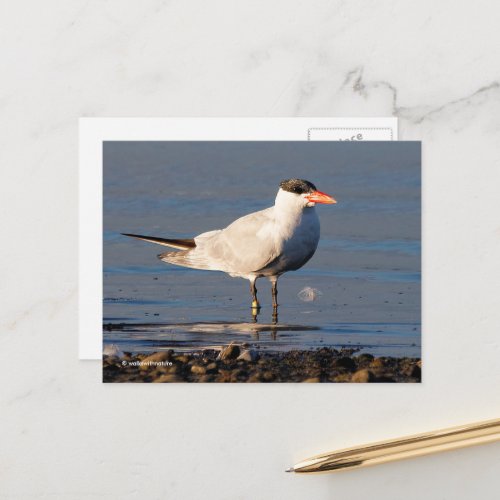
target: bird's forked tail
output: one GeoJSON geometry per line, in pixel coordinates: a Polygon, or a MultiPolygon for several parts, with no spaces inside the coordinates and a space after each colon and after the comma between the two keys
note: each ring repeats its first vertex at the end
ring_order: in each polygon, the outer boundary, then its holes
{"type": "Polygon", "coordinates": [[[133,234],[121,233],[123,235],[134,238],[153,243],[178,249],[179,250],[187,250],[195,248],[196,244],[194,239],[169,239],[157,237],[140,235],[133,234]]]}
{"type": "Polygon", "coordinates": [[[220,270],[215,266],[207,261],[202,252],[192,251],[198,249],[194,239],[170,239],[148,236],[122,233],[123,235],[165,246],[168,246],[181,251],[172,251],[163,253],[158,255],[159,260],[180,266],[198,269],[211,270],[220,270]]]}

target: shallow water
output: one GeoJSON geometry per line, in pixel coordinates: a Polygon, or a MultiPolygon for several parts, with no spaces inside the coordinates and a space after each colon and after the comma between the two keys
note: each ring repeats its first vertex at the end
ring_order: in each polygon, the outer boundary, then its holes
{"type": "Polygon", "coordinates": [[[420,356],[420,149],[417,143],[199,143],[113,143],[104,144],[104,325],[104,343],[116,343],[125,351],[144,352],[163,349],[190,350],[215,347],[232,342],[247,342],[259,349],[274,350],[307,349],[324,346],[357,347],[377,355],[420,356]],[[334,206],[317,206],[323,232],[319,247],[311,262],[298,271],[285,274],[279,281],[279,319],[273,325],[270,286],[265,279],[258,280],[259,299],[263,307],[257,318],[252,318],[248,282],[216,272],[191,270],[159,262],[155,256],[165,248],[121,236],[120,231],[167,237],[190,237],[205,231],[223,227],[239,216],[272,205],[279,181],[288,177],[301,177],[313,181],[319,189],[333,195],[339,202],[334,206]],[[312,287],[322,292],[316,300],[306,303],[298,297],[304,287],[312,287]]]}

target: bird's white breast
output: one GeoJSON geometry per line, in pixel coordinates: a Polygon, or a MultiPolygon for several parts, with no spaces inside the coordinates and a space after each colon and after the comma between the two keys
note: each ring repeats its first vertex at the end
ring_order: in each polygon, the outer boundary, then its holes
{"type": "Polygon", "coordinates": [[[319,241],[320,233],[320,226],[319,219],[314,208],[312,207],[300,211],[293,217],[277,217],[273,226],[274,233],[272,237],[278,250],[278,256],[265,270],[264,275],[280,274],[284,272],[298,269],[304,265],[312,256],[315,252],[319,241]]]}

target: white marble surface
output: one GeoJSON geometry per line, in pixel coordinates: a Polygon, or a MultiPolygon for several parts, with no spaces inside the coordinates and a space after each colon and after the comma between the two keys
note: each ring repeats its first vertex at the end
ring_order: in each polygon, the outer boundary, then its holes
{"type": "Polygon", "coordinates": [[[272,498],[495,499],[500,487],[500,443],[341,475],[298,477],[281,472],[293,461],[327,449],[457,423],[500,416],[500,152],[500,39],[498,2],[412,1],[156,1],[57,1],[4,3],[0,6],[2,70],[0,89],[2,234],[0,344],[1,379],[0,498],[122,499],[155,498],[267,499],[272,498]],[[99,363],[77,361],[77,120],[79,116],[392,116],[400,117],[400,138],[424,141],[424,383],[419,386],[270,386],[102,385],[99,363]]]}

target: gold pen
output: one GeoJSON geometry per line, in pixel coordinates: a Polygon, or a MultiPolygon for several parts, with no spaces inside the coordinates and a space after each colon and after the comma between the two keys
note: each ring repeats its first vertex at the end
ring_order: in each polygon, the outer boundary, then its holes
{"type": "Polygon", "coordinates": [[[301,462],[286,470],[286,472],[307,473],[330,472],[363,467],[455,449],[500,440],[500,419],[487,421],[419,434],[336,451],[316,456],[301,462]]]}

